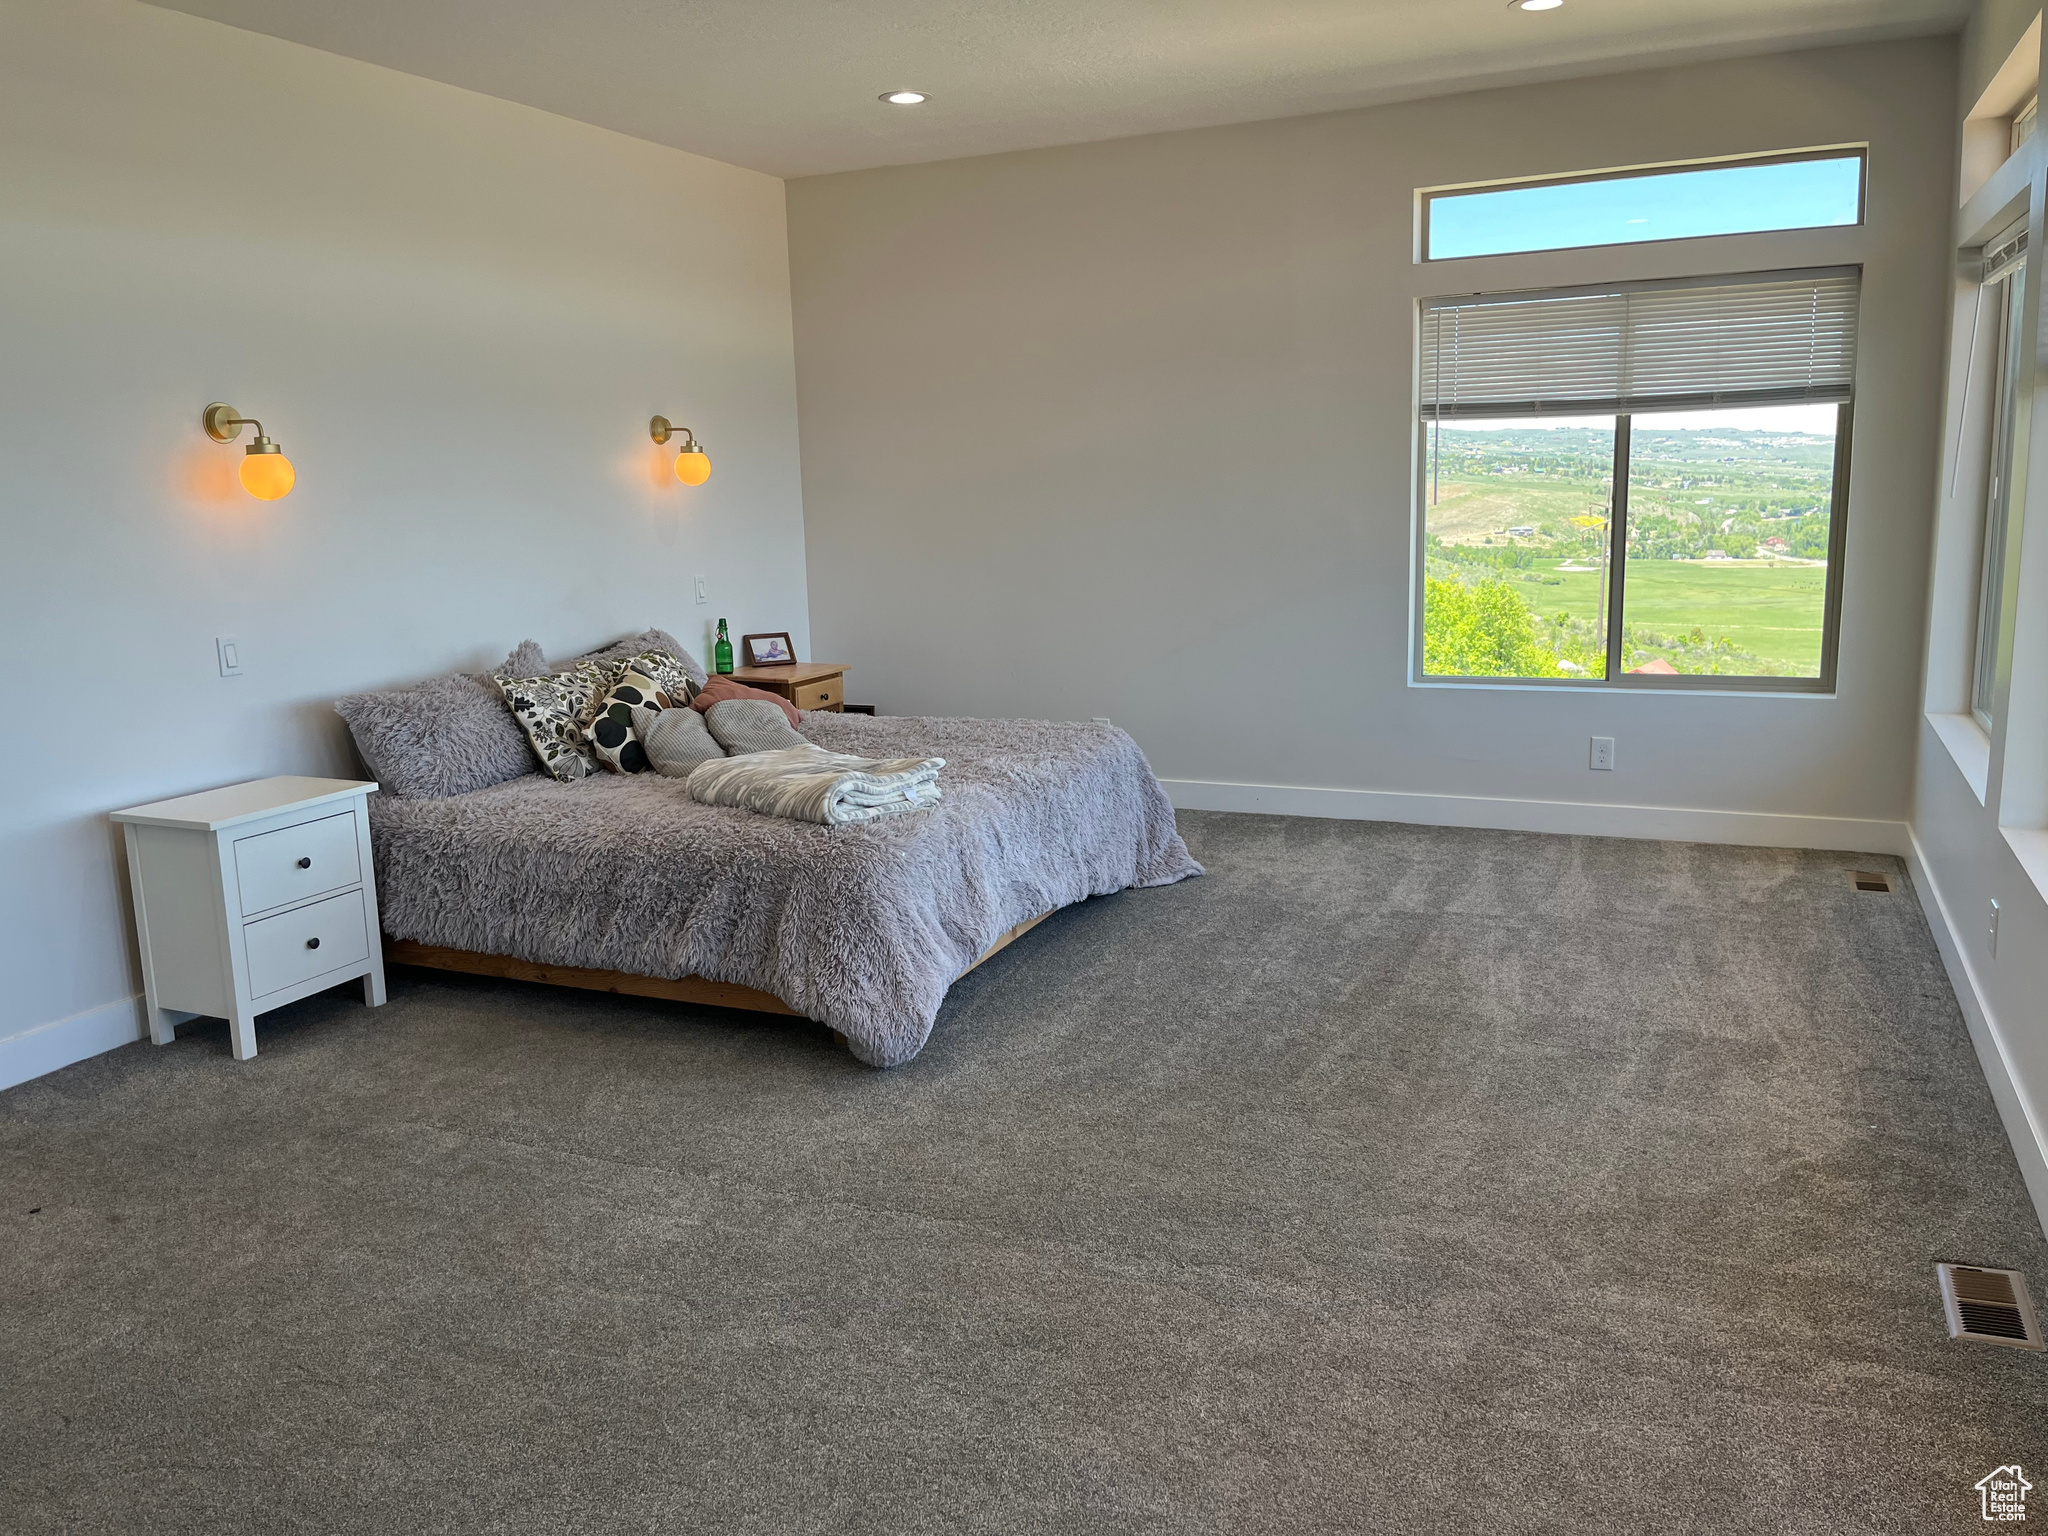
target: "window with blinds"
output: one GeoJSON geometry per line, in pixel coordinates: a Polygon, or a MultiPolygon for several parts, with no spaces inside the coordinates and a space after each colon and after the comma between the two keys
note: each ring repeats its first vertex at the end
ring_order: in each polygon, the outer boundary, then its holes
{"type": "Polygon", "coordinates": [[[1424,301],[1421,332],[1421,400],[1426,418],[1546,413],[1608,414],[1690,407],[1844,401],[1853,389],[1859,281],[1857,268],[1837,268],[1695,282],[1468,296],[1424,301]]]}
{"type": "Polygon", "coordinates": [[[1418,670],[1424,680],[1519,679],[1573,686],[1733,687],[1816,691],[1832,689],[1860,283],[1856,267],[1431,299],[1420,304],[1417,413],[1421,440],[1418,670]]]}

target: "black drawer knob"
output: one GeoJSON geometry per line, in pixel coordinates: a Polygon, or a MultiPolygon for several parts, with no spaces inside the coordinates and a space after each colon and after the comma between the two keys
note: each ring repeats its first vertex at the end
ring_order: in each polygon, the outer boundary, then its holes
{"type": "Polygon", "coordinates": [[[313,937],[306,940],[306,947],[310,950],[319,949],[321,940],[317,937],[313,937]]]}
{"type": "Polygon", "coordinates": [[[301,869],[309,869],[311,865],[311,861],[310,857],[301,857],[297,862],[297,867],[301,869]]]}

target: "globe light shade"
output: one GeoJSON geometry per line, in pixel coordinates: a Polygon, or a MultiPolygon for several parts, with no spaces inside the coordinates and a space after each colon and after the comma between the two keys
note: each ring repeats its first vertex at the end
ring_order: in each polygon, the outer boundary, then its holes
{"type": "Polygon", "coordinates": [[[675,462],[675,475],[684,485],[695,486],[703,484],[710,476],[711,466],[708,456],[701,450],[693,449],[680,452],[675,462]]]}
{"type": "Polygon", "coordinates": [[[295,485],[295,470],[289,459],[280,452],[274,450],[267,452],[250,452],[245,455],[239,473],[241,483],[252,496],[267,501],[274,501],[287,495],[295,485]]]}

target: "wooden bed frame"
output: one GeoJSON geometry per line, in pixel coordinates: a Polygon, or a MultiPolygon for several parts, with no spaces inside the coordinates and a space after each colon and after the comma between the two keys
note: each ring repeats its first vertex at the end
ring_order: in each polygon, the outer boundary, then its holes
{"type": "MultiPolygon", "coordinates": [[[[617,971],[546,964],[383,936],[384,963],[406,965],[706,1005],[803,1017],[781,999],[766,991],[692,975],[674,980],[617,971]]],[[[1053,908],[1006,931],[966,969],[971,971],[1051,915],[1053,908]]]]}

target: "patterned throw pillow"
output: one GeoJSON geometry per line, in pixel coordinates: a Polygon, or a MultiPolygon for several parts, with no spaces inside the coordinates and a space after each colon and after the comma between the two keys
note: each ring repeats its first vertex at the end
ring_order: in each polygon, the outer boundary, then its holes
{"type": "Polygon", "coordinates": [[[496,679],[500,692],[523,728],[544,769],[561,782],[576,782],[593,771],[594,761],[584,743],[579,722],[592,711],[593,702],[607,692],[617,665],[589,662],[564,672],[514,679],[496,679]]]}
{"type": "Polygon", "coordinates": [[[664,651],[656,649],[647,651],[627,659],[620,670],[629,669],[649,678],[670,702],[660,707],[682,707],[690,703],[701,686],[685,662],[664,651]]]}
{"type": "Polygon", "coordinates": [[[635,711],[675,709],[688,702],[693,682],[673,658],[649,652],[626,663],[582,727],[582,736],[600,765],[613,772],[640,773],[652,766],[635,727],[635,711]]]}
{"type": "Polygon", "coordinates": [[[708,676],[697,660],[670,635],[657,628],[651,628],[639,634],[623,638],[606,647],[580,655],[569,662],[551,664],[551,670],[559,672],[581,663],[591,661],[614,664],[635,659],[651,651],[676,660],[695,686],[702,686],[708,676]]]}

